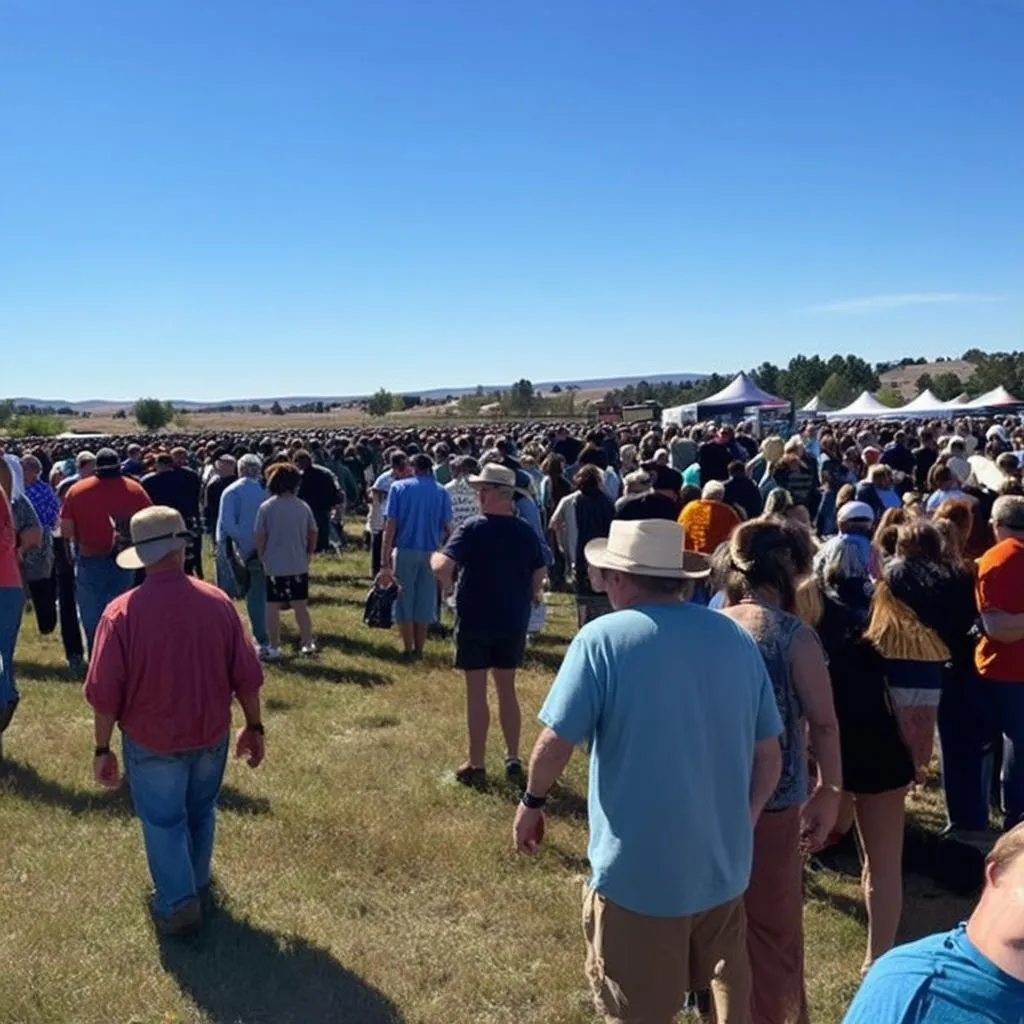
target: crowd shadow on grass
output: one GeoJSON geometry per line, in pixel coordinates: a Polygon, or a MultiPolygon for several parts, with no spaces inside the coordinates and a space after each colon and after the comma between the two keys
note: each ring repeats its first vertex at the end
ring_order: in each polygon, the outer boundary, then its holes
{"type": "MultiPolygon", "coordinates": [[[[78,789],[41,776],[33,767],[19,762],[5,761],[0,763],[0,793],[21,800],[64,810],[75,816],[90,814],[112,817],[132,818],[134,813],[127,782],[115,791],[78,789]]],[[[229,785],[221,787],[219,809],[232,813],[262,815],[271,812],[270,800],[264,797],[253,797],[229,785]]]]}
{"type": "Polygon", "coordinates": [[[356,685],[365,688],[392,685],[393,681],[391,677],[382,673],[353,667],[339,667],[326,665],[316,661],[294,661],[287,666],[290,672],[316,681],[340,684],[356,685]]]}
{"type": "Polygon", "coordinates": [[[358,637],[342,635],[337,633],[318,634],[318,642],[322,649],[339,651],[344,654],[356,657],[370,657],[401,664],[405,661],[401,651],[397,645],[397,634],[390,634],[392,643],[378,643],[358,637]]]}
{"type": "Polygon", "coordinates": [[[364,610],[366,602],[365,598],[351,597],[330,592],[325,593],[312,591],[308,599],[308,603],[311,607],[318,606],[328,607],[335,606],[346,606],[364,610]]]}
{"type": "Polygon", "coordinates": [[[397,1024],[406,1018],[388,997],[344,967],[331,953],[299,936],[282,935],[259,928],[224,909],[213,913],[201,935],[186,943],[179,939],[159,938],[162,965],[212,1024],[316,1024],[320,1022],[358,1022],[362,1024],[397,1024]]]}
{"type": "Polygon", "coordinates": [[[369,575],[358,575],[335,570],[319,571],[319,569],[314,573],[314,583],[321,585],[337,584],[366,589],[372,581],[369,575]]]}
{"type": "Polygon", "coordinates": [[[531,646],[526,653],[526,667],[539,666],[555,673],[560,669],[564,659],[564,653],[560,650],[547,650],[539,649],[535,646],[531,646]]]}
{"type": "Polygon", "coordinates": [[[46,682],[51,681],[81,684],[84,673],[71,670],[66,664],[46,664],[17,657],[15,661],[15,677],[36,682],[46,682]]]}

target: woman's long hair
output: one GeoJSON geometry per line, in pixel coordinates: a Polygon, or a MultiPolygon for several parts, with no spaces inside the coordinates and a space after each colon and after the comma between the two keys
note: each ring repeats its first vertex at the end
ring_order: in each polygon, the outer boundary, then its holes
{"type": "Polygon", "coordinates": [[[770,587],[778,593],[781,609],[791,613],[795,611],[798,579],[809,572],[811,567],[811,541],[805,530],[779,519],[764,518],[741,524],[733,533],[728,545],[728,567],[724,585],[727,601],[732,604],[753,596],[759,588],[770,587]]]}

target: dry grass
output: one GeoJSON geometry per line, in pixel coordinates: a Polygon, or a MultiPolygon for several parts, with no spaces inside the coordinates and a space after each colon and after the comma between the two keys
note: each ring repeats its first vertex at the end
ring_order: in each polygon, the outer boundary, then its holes
{"type": "Polygon", "coordinates": [[[955,373],[965,385],[975,370],[974,364],[961,360],[951,360],[946,362],[937,362],[896,368],[879,375],[883,386],[891,386],[900,392],[903,398],[908,401],[916,397],[918,393],[917,382],[924,373],[934,378],[945,373],[955,373]]]}
{"type": "MultiPolygon", "coordinates": [[[[465,791],[451,777],[464,749],[463,701],[447,643],[432,641],[425,662],[412,668],[397,661],[395,637],[367,630],[360,624],[366,556],[355,552],[316,565],[312,612],[325,651],[317,661],[292,660],[269,670],[264,691],[269,758],[255,773],[235,762],[229,765],[214,863],[226,904],[194,943],[162,942],[153,935],[144,906],[148,882],[141,840],[124,793],[101,794],[90,784],[91,720],[76,683],[61,672],[59,640],[39,637],[27,619],[19,651],[19,676],[24,700],[7,740],[13,766],[0,781],[0,1019],[5,1024],[303,1024],[405,1021],[435,1024],[582,1024],[593,1021],[582,977],[583,948],[578,922],[580,885],[585,872],[585,758],[575,757],[549,826],[546,850],[536,861],[516,857],[509,848],[514,796],[497,783],[486,796],[465,791]]],[[[856,879],[823,872],[810,877],[806,916],[809,978],[815,1022],[837,1022],[854,987],[865,938],[856,879]]],[[[552,620],[521,677],[527,751],[537,731],[533,719],[572,630],[569,602],[557,597],[552,620]]],[[[963,905],[912,882],[907,935],[950,925],[963,914],[963,905]]],[[[500,769],[500,751],[492,738],[492,770],[500,769]]]]}

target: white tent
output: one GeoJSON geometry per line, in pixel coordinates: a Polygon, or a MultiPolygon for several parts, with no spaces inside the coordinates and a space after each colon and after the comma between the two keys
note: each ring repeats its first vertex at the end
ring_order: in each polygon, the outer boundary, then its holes
{"type": "Polygon", "coordinates": [[[965,408],[980,409],[1024,405],[1010,393],[1004,386],[1000,385],[970,402],[965,408]]]}
{"type": "Polygon", "coordinates": [[[732,406],[742,407],[753,406],[766,406],[781,407],[789,404],[784,400],[769,394],[757,386],[742,370],[732,382],[720,391],[696,403],[700,408],[732,406]]]}
{"type": "Polygon", "coordinates": [[[949,409],[954,409],[968,405],[970,403],[970,399],[966,392],[963,392],[945,404],[949,409]]]}
{"type": "Polygon", "coordinates": [[[883,404],[873,395],[865,390],[849,405],[840,410],[832,411],[827,414],[827,419],[832,420],[870,418],[896,414],[897,411],[883,404]]]}
{"type": "Polygon", "coordinates": [[[670,407],[662,410],[662,427],[664,428],[672,425],[679,426],[689,423],[695,423],[697,419],[695,405],[686,405],[684,406],[670,407]]]}
{"type": "Polygon", "coordinates": [[[899,414],[913,417],[948,416],[952,414],[951,407],[937,398],[930,389],[926,389],[909,403],[897,410],[899,414]]]}
{"type": "Polygon", "coordinates": [[[816,395],[809,400],[804,406],[797,410],[797,415],[822,415],[832,411],[830,407],[826,404],[816,395]]]}

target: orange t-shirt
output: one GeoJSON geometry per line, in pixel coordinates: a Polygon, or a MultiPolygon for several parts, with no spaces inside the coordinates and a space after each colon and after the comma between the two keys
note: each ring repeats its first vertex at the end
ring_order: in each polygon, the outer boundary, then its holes
{"type": "Polygon", "coordinates": [[[730,506],[722,502],[705,499],[690,502],[679,515],[678,522],[683,526],[685,535],[684,549],[711,555],[720,544],[729,539],[733,531],[741,522],[740,515],[730,506]]]}
{"type": "MultiPolygon", "coordinates": [[[[1024,542],[1013,537],[997,544],[977,561],[976,595],[978,607],[981,612],[996,610],[1014,614],[1024,613],[1024,542]]],[[[978,644],[975,657],[976,666],[982,677],[993,680],[1024,683],[1024,641],[1004,644],[985,637],[978,644]]]]}
{"type": "Polygon", "coordinates": [[[119,476],[106,478],[94,476],[73,485],[67,493],[61,512],[61,519],[73,523],[75,541],[84,556],[106,555],[113,551],[115,537],[114,522],[126,524],[133,514],[153,504],[142,486],[134,480],[119,476]]]}

